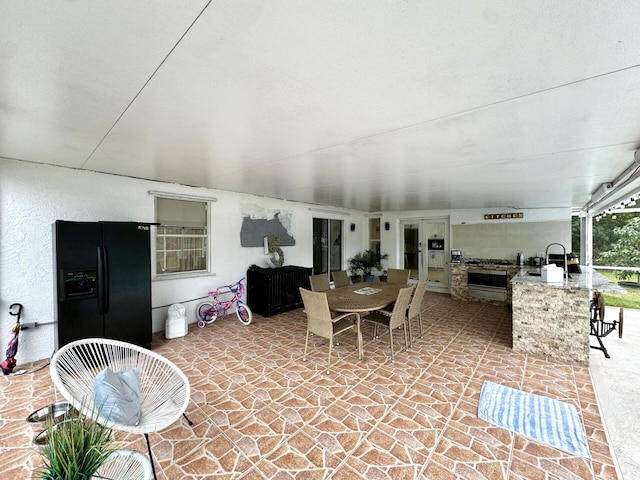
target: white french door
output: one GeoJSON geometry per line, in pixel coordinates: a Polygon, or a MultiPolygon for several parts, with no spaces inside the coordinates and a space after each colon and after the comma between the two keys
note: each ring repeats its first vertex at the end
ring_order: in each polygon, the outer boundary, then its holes
{"type": "Polygon", "coordinates": [[[428,280],[427,289],[448,291],[449,283],[448,255],[449,249],[449,219],[445,217],[401,220],[403,231],[403,247],[404,268],[411,270],[411,280],[416,281],[428,280]]]}

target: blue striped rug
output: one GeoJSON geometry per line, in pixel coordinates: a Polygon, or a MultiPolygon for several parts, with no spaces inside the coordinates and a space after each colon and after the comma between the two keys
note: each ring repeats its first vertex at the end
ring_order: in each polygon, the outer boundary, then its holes
{"type": "Polygon", "coordinates": [[[491,423],[505,428],[529,438],[546,444],[577,456],[591,459],[585,432],[576,410],[573,405],[546,397],[525,392],[491,382],[485,381],[482,386],[478,408],[478,417],[491,423]]]}

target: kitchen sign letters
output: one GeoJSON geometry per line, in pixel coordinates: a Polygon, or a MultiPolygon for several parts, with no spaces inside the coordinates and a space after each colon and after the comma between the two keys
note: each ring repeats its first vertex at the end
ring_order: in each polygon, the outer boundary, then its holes
{"type": "Polygon", "coordinates": [[[511,213],[491,214],[484,214],[484,220],[491,220],[514,219],[522,219],[524,216],[523,212],[519,212],[515,213],[511,213]]]}

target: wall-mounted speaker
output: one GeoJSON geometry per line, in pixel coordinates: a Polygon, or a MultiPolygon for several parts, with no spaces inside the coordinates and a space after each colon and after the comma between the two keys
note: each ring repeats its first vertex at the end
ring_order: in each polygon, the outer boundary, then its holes
{"type": "Polygon", "coordinates": [[[389,231],[390,229],[390,224],[389,222],[385,222],[384,227],[386,231],[389,231]]]}
{"type": "Polygon", "coordinates": [[[351,223],[350,226],[350,231],[353,232],[355,231],[356,227],[355,223],[351,223]]]}

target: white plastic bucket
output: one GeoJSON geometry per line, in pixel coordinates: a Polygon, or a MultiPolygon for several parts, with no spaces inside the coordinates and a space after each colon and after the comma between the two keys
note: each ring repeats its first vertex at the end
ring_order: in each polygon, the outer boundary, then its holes
{"type": "Polygon", "coordinates": [[[186,309],[184,305],[180,304],[174,304],[169,307],[165,324],[165,338],[170,339],[186,336],[188,330],[187,326],[186,309]]]}

